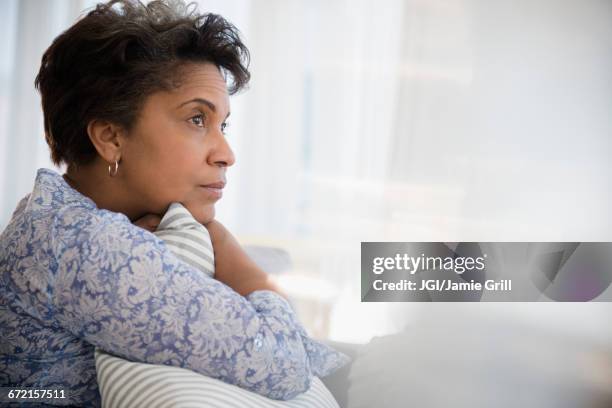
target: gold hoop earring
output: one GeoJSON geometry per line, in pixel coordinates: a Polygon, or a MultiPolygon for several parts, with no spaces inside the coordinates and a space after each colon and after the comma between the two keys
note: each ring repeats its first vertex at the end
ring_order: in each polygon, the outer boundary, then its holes
{"type": "Polygon", "coordinates": [[[116,160],[114,165],[114,169],[112,169],[112,165],[109,165],[108,168],[109,175],[110,177],[114,177],[117,173],[118,169],[118,161],[116,160]]]}

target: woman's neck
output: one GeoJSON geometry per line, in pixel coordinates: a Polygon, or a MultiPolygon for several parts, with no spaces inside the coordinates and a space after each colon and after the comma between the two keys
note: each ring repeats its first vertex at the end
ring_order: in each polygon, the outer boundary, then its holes
{"type": "Polygon", "coordinates": [[[94,163],[86,165],[70,165],[63,177],[71,187],[92,200],[101,209],[105,209],[123,214],[133,221],[145,215],[146,211],[134,203],[130,195],[125,187],[125,183],[120,174],[111,177],[105,164],[95,161],[94,163]]]}

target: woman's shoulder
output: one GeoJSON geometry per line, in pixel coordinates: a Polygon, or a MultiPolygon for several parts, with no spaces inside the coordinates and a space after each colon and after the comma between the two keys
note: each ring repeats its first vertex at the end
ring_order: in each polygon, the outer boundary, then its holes
{"type": "Polygon", "coordinates": [[[5,240],[9,238],[25,240],[24,231],[28,231],[37,236],[44,235],[45,231],[51,229],[54,222],[60,216],[88,218],[86,214],[98,218],[113,218],[112,214],[100,214],[100,211],[92,200],[73,189],[68,185],[61,175],[50,169],[38,169],[32,191],[19,201],[3,233],[5,240]]]}
{"type": "Polygon", "coordinates": [[[56,213],[67,207],[94,210],[98,208],[93,201],[87,197],[81,194],[68,185],[61,175],[52,170],[43,168],[38,170],[34,182],[32,191],[19,201],[13,213],[9,224],[19,218],[30,220],[37,220],[43,218],[51,217],[56,213]]]}
{"type": "Polygon", "coordinates": [[[3,240],[7,245],[15,247],[32,246],[36,242],[47,242],[44,246],[54,248],[59,242],[77,244],[99,233],[107,235],[123,236],[130,239],[138,238],[142,241],[148,241],[154,244],[159,240],[152,234],[132,224],[126,215],[98,208],[94,202],[68,185],[61,175],[52,170],[46,169],[38,169],[32,192],[20,201],[2,236],[3,240]]]}

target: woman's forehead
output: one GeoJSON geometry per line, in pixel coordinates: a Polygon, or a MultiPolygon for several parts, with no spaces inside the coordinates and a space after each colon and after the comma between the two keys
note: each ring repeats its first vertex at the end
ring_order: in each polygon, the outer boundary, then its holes
{"type": "Polygon", "coordinates": [[[178,74],[175,82],[176,87],[169,91],[161,91],[152,95],[148,99],[147,104],[169,107],[179,109],[185,106],[191,106],[190,102],[195,102],[202,100],[210,102],[205,104],[215,106],[212,110],[226,116],[229,111],[229,95],[226,82],[220,70],[213,64],[207,63],[202,64],[192,64],[188,67],[182,68],[178,74]]]}
{"type": "Polygon", "coordinates": [[[179,86],[175,90],[181,92],[189,91],[195,88],[207,89],[223,93],[227,93],[227,85],[223,76],[219,68],[211,63],[203,63],[199,64],[190,64],[181,68],[179,72],[178,82],[179,86]]]}

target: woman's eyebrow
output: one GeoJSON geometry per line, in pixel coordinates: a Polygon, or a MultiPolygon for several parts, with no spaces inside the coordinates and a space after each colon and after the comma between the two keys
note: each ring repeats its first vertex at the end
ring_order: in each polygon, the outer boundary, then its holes
{"type": "Polygon", "coordinates": [[[194,98],[192,99],[187,101],[180,104],[177,108],[179,108],[187,104],[192,103],[198,103],[203,104],[207,106],[214,112],[216,112],[216,107],[212,102],[202,98],[194,98]]]}
{"type": "MultiPolygon", "coordinates": [[[[177,109],[187,104],[192,103],[199,103],[205,105],[211,109],[212,111],[216,113],[216,106],[210,101],[203,98],[194,98],[192,99],[187,101],[180,104],[177,108],[177,109]]],[[[227,112],[226,119],[229,117],[231,112],[227,112]]]]}

